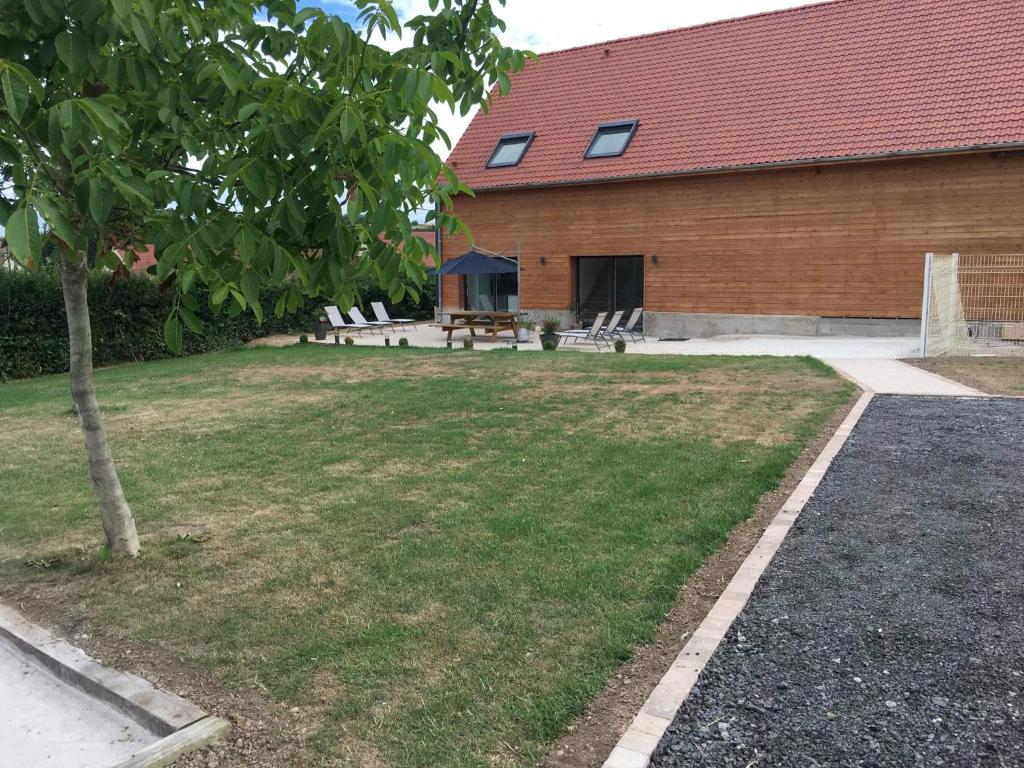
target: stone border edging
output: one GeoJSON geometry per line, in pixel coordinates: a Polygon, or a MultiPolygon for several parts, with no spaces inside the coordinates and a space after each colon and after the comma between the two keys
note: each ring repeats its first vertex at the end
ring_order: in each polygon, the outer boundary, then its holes
{"type": "Polygon", "coordinates": [[[206,712],[185,699],[156,688],[149,682],[135,675],[108,668],[97,662],[82,650],[58,638],[48,631],[28,621],[17,611],[0,603],[0,640],[6,639],[21,652],[33,658],[62,680],[91,696],[118,709],[160,737],[171,737],[192,725],[204,720],[217,720],[208,717],[206,712]]]}
{"type": "Polygon", "coordinates": [[[680,707],[687,697],[704,667],[745,605],[759,579],[871,400],[874,393],[864,392],[818,456],[737,571],[722,594],[661,679],[604,763],[602,768],[648,768],[650,759],[680,707]]]}

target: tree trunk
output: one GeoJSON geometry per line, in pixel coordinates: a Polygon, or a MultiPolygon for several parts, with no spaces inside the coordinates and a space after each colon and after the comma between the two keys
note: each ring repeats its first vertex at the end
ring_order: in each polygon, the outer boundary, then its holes
{"type": "Polygon", "coordinates": [[[87,267],[84,258],[80,264],[71,263],[62,256],[61,263],[62,285],[69,331],[71,392],[80,421],[101,519],[111,553],[114,557],[137,556],[139,552],[139,543],[133,516],[124,496],[110,451],[93,383],[92,344],[87,292],[87,267]]]}

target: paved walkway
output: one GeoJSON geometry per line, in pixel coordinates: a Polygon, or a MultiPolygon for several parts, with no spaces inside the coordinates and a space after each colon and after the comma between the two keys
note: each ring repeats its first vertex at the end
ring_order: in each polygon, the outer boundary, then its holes
{"type": "Polygon", "coordinates": [[[654,768],[762,768],[804,766],[871,766],[875,768],[962,768],[1020,766],[1024,745],[1024,539],[1020,535],[1020,511],[1024,503],[1020,439],[1024,426],[1024,401],[1014,399],[901,397],[875,397],[698,680],[652,759],[654,768]]]}
{"type": "Polygon", "coordinates": [[[982,392],[908,364],[892,359],[838,358],[825,357],[824,361],[835,369],[855,382],[864,390],[884,394],[953,396],[982,396],[982,392]]]}
{"type": "Polygon", "coordinates": [[[159,738],[125,715],[68,685],[4,640],[0,638],[0,766],[15,768],[108,768],[124,761],[159,738]]]}

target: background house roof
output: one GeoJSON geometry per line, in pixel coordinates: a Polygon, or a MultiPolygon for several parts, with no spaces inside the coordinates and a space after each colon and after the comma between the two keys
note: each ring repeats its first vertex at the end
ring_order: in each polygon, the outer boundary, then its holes
{"type": "Polygon", "coordinates": [[[512,78],[512,92],[475,117],[448,159],[461,179],[474,188],[556,184],[884,154],[1024,143],[1024,3],[1019,0],[837,0],[831,2],[543,54],[512,78]],[[622,157],[583,160],[583,155],[599,123],[638,118],[636,136],[622,157]],[[522,161],[514,167],[486,168],[487,161],[503,133],[534,131],[537,136],[522,161]]]}

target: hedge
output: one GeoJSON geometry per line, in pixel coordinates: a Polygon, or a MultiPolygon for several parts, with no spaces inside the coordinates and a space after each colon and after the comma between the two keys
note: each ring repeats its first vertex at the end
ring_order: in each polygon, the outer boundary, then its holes
{"type": "MultiPolygon", "coordinates": [[[[54,270],[29,271],[0,269],[0,381],[67,372],[69,361],[66,320],[59,276],[54,270]]],[[[162,327],[170,309],[171,296],[161,291],[155,280],[145,275],[134,275],[111,282],[109,273],[89,276],[89,297],[93,342],[94,364],[99,367],[125,362],[150,360],[174,356],[164,343],[162,327]]],[[[193,354],[235,347],[259,337],[282,333],[311,332],[325,302],[311,299],[297,312],[278,319],[272,311],[281,289],[267,290],[263,297],[265,321],[260,325],[250,311],[233,318],[224,313],[215,314],[209,309],[206,293],[200,288],[197,293],[205,332],[201,335],[185,332],[183,354],[193,354]]],[[[433,316],[433,286],[427,286],[417,304],[407,300],[394,307],[395,316],[426,318],[433,316]]],[[[365,287],[359,291],[364,304],[384,298],[380,289],[365,287]]]]}

